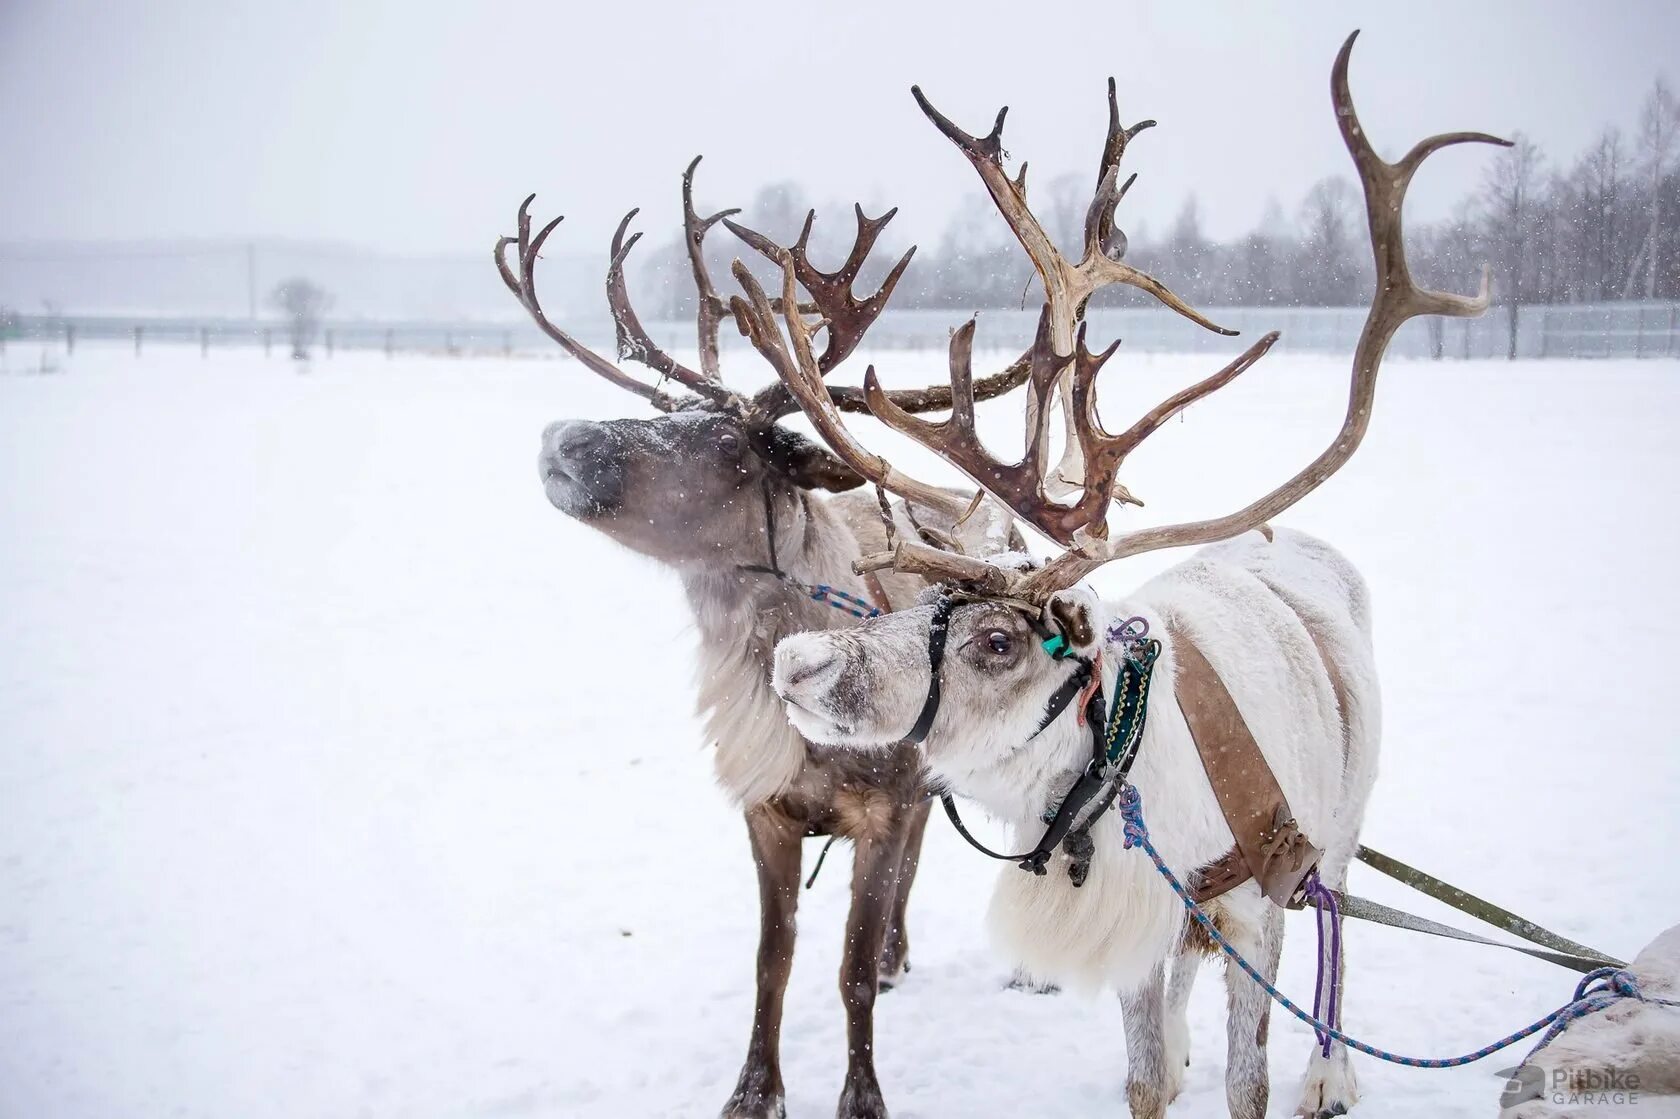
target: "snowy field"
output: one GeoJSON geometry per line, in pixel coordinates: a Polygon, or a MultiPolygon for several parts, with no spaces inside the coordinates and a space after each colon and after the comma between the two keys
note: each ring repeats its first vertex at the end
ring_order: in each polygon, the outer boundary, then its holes
{"type": "MultiPolygon", "coordinates": [[[[14,343],[0,386],[0,1108],[5,1119],[663,1116],[713,1115],[733,1085],[750,1025],[756,902],[743,825],[714,787],[689,703],[693,639],[675,579],[561,517],[543,499],[534,465],[539,429],[551,418],[633,413],[640,405],[569,363],[340,356],[301,376],[277,357],[83,346],[56,377],[23,373],[39,356],[14,343]]],[[[1333,539],[1374,585],[1386,708],[1384,760],[1367,841],[1591,944],[1627,957],[1680,917],[1680,743],[1675,740],[1680,362],[1395,363],[1386,370],[1372,435],[1350,467],[1285,521],[1333,539]]],[[[895,1118],[1124,1115],[1124,1052],[1117,1000],[1008,992],[981,921],[994,871],[935,819],[911,909],[914,974],[878,1004],[878,1070],[895,1118]]],[[[1322,446],[1340,419],[1345,363],[1281,354],[1153,440],[1126,479],[1154,518],[1217,512],[1269,487],[1322,446]]],[[[1350,924],[1347,1023],[1356,1036],[1417,1056],[1478,1048],[1567,999],[1573,975],[1514,955],[1350,924]]],[[[791,1119],[831,1116],[845,1064],[837,969],[848,861],[839,847],[803,907],[783,1043],[791,1119]]],[[[1356,1057],[1367,1116],[1491,1116],[1502,1059],[1453,1072],[1403,1070],[1356,1057]]],[[[1192,1002],[1193,1062],[1177,1116],[1223,1115],[1223,985],[1207,970],[1192,1002]]],[[[1212,366],[1208,358],[1119,357],[1104,376],[1113,426],[1212,366]]],[[[1311,1034],[1274,1015],[1272,1114],[1289,1114],[1311,1034]]],[[[1281,985],[1310,999],[1311,919],[1293,914],[1281,985]]],[[[1355,867],[1353,890],[1442,917],[1444,910],[1355,867]]],[[[892,381],[942,377],[943,354],[882,355],[892,381]]],[[[1171,562],[1152,556],[1102,573],[1118,586],[1171,562]]],[[[988,428],[1007,447],[1013,416],[993,407],[988,428]]]]}

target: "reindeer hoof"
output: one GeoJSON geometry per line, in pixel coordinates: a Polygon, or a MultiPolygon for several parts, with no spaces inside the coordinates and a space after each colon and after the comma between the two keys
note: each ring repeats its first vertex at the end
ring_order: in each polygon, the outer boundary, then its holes
{"type": "Polygon", "coordinates": [[[1326,1061],[1315,1054],[1304,1082],[1302,1100],[1294,1115],[1301,1119],[1333,1119],[1337,1116],[1346,1115],[1359,1098],[1357,1083],[1351,1066],[1343,1053],[1326,1061]]]}
{"type": "Polygon", "coordinates": [[[720,1113],[720,1119],[786,1119],[784,1095],[779,1076],[767,1076],[762,1068],[750,1065],[743,1069],[733,1094],[720,1113]]]}
{"type": "Polygon", "coordinates": [[[906,978],[911,969],[910,962],[905,958],[895,970],[888,970],[888,965],[884,964],[882,970],[878,976],[878,992],[884,993],[892,990],[906,978]]]}
{"type": "Polygon", "coordinates": [[[888,1113],[878,1085],[871,1077],[868,1081],[848,1079],[837,1106],[836,1119],[888,1119],[888,1113]]]}

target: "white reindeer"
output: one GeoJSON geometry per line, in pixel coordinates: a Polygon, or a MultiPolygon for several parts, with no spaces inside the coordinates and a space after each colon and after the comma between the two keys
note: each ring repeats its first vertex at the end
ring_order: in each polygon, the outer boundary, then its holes
{"type": "MultiPolygon", "coordinates": [[[[1418,314],[1476,315],[1486,308],[1486,278],[1477,300],[1425,291],[1408,278],[1399,213],[1410,178],[1426,155],[1447,143],[1500,140],[1474,133],[1427,138],[1395,165],[1379,160],[1360,128],[1346,83],[1351,36],[1332,69],[1332,97],[1339,127],[1364,184],[1377,288],[1355,355],[1348,413],[1332,445],[1290,481],[1226,517],[1110,536],[1106,512],[1114,499],[1134,500],[1116,478],[1124,457],[1165,420],[1246,370],[1276,339],[1269,335],[1221,372],[1164,402],[1119,436],[1097,424],[1093,379],[1114,350],[1092,355],[1077,320],[1085,297],[1104,283],[1155,284],[1110,256],[1117,161],[1127,133],[1114,122],[1080,264],[1062,258],[1026,206],[1022,184],[1003,172],[999,129],[975,139],[922,102],[930,117],[973,163],[1032,259],[1048,294],[1032,356],[1025,458],[1016,465],[993,460],[974,433],[966,327],[952,338],[953,415],[937,425],[905,413],[866,378],[870,408],[884,423],[930,447],[1065,550],[1049,563],[982,561],[911,542],[860,564],[947,579],[918,606],[846,631],[790,636],[778,646],[773,682],[798,730],[810,739],[871,751],[919,734],[930,774],[947,788],[975,799],[1012,825],[1021,847],[1046,830],[1046,816],[1098,803],[1080,783],[1092,760],[1091,731],[1058,705],[1079,665],[1100,660],[1109,693],[1138,628],[1116,625],[1138,616],[1160,648],[1130,782],[1142,796],[1155,845],[1179,879],[1193,883],[1236,846],[1252,878],[1205,902],[1215,928],[1267,978],[1275,976],[1284,931],[1280,903],[1297,896],[1313,852],[1283,844],[1282,897],[1265,858],[1252,858],[1221,806],[1221,794],[1253,795],[1253,789],[1216,788],[1209,773],[1242,750],[1246,734],[1285,797],[1298,831],[1323,850],[1316,863],[1324,884],[1341,889],[1376,771],[1379,707],[1367,590],[1351,564],[1324,542],[1266,524],[1331,475],[1356,450],[1368,423],[1380,359],[1396,328],[1418,314]],[[1212,545],[1124,598],[1105,602],[1079,581],[1111,559],[1191,543],[1212,545]],[[1045,428],[1058,382],[1073,454],[1049,471],[1045,428]],[[1045,637],[1072,650],[1073,661],[1041,650],[1045,637]]],[[[1183,1014],[1197,951],[1210,946],[1149,860],[1124,845],[1122,820],[1084,807],[1078,822],[1089,826],[1088,877],[1080,887],[1067,850],[1050,858],[1043,876],[1003,869],[990,911],[997,937],[1037,976],[1122,990],[1129,1058],[1128,1097],[1135,1117],[1159,1117],[1179,1088],[1188,1046],[1183,1014]],[[1185,961],[1166,992],[1165,962],[1178,953],[1185,961]]],[[[784,379],[840,458],[886,487],[908,481],[850,437],[815,374],[808,328],[796,313],[782,315],[792,347],[784,344],[764,294],[752,289],[755,343],[776,354],[784,379]]],[[[1227,1099],[1232,1116],[1257,1119],[1266,1112],[1268,995],[1245,975],[1228,967],[1227,1099]]],[[[1358,1097],[1346,1049],[1338,1044],[1311,1057],[1298,1113],[1314,1117],[1342,1114],[1358,1097]]],[[[1289,837],[1281,817],[1262,827],[1261,838],[1289,837]]],[[[1091,781],[1116,779],[1104,768],[1091,781]]]]}

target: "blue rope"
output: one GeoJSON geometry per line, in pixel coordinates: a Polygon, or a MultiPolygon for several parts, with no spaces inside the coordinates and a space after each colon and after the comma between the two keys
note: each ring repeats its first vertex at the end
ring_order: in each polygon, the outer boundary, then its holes
{"type": "Polygon", "coordinates": [[[808,585],[800,584],[806,588],[810,598],[860,619],[866,619],[880,616],[883,612],[867,600],[840,589],[823,584],[808,585]]]}
{"type": "Polygon", "coordinates": [[[1572,1001],[1520,1030],[1474,1052],[1452,1058],[1416,1058],[1391,1053],[1352,1038],[1321,1019],[1301,1009],[1264,977],[1225,939],[1165,863],[1152,844],[1143,819],[1141,797],[1135,786],[1128,784],[1121,788],[1118,798],[1126,848],[1141,847],[1212,941],[1274,1000],[1322,1037],[1328,1036],[1360,1052],[1391,1063],[1420,1068],[1453,1068],[1476,1062],[1542,1030],[1548,1030],[1527,1056],[1524,1063],[1557,1037],[1570,1022],[1626,998],[1667,1006],[1680,1006],[1680,1002],[1642,994],[1634,974],[1622,968],[1602,967],[1585,975],[1577,985],[1572,1001]]]}

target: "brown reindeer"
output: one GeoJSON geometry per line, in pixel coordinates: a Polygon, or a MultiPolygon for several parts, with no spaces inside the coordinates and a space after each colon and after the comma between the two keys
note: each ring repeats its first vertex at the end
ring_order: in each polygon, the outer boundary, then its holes
{"type": "MultiPolygon", "coordinates": [[[[630,304],[623,265],[639,234],[625,238],[634,210],[615,234],[606,286],[620,353],[658,372],[657,382],[642,381],[587,348],[550,321],[539,303],[534,266],[558,219],[532,234],[527,201],[519,210],[517,235],[499,240],[495,260],[504,281],[545,334],[595,373],[645,399],[663,414],[652,418],[557,422],[544,431],[539,466],[546,495],[560,511],[677,570],[699,629],[699,705],[714,747],[718,780],[743,809],[758,877],[761,911],[756,1003],[747,1056],[724,1116],[757,1119],[784,1114],[778,1033],[794,945],[803,838],[841,836],[854,844],[851,905],[839,982],[848,1020],[848,1070],[837,1113],[845,1119],[886,1115],[872,1059],[872,1012],[878,988],[888,988],[909,968],[905,910],[928,815],[919,759],[909,747],[870,757],[811,744],[790,728],[768,683],[775,644],[785,635],[852,624],[855,618],[811,597],[818,586],[834,587],[887,610],[913,601],[923,580],[894,573],[859,580],[850,561],[888,546],[891,536],[920,538],[976,553],[1020,545],[1002,508],[948,490],[911,486],[897,507],[859,488],[865,479],[819,446],[777,422],[799,408],[779,382],[749,398],[724,387],[718,373],[718,329],[727,308],[714,289],[702,254],[705,235],[720,220],[759,252],[790,261],[809,300],[799,306],[824,317],[827,342],[818,361],[825,375],[850,354],[885,305],[915,249],[896,262],[875,294],[858,300],[851,286],[892,212],[873,220],[857,210],[857,238],[842,267],[830,274],[811,265],[806,252],[812,217],[790,250],[726,219],[736,210],[700,218],[692,202],[694,160],[683,177],[684,229],[698,300],[698,370],[688,368],[653,343],[630,304]]],[[[894,392],[897,404],[914,412],[950,408],[950,389],[894,392]]],[[[1006,392],[1026,377],[1025,358],[975,387],[981,399],[1006,392]]],[[[857,388],[827,387],[836,408],[864,412],[863,394],[857,388]]]]}

